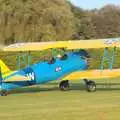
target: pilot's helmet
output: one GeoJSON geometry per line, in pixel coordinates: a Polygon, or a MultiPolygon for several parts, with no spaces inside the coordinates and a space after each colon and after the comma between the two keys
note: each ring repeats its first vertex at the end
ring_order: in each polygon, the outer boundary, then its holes
{"type": "Polygon", "coordinates": [[[57,56],[57,58],[61,58],[62,57],[59,53],[57,56]]]}

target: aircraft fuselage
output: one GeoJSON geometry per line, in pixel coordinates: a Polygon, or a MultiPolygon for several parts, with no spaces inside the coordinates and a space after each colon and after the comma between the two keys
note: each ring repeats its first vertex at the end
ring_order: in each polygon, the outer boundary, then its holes
{"type": "Polygon", "coordinates": [[[11,90],[15,88],[21,87],[28,86],[32,85],[45,83],[51,81],[58,80],[73,72],[77,71],[81,71],[87,69],[87,61],[82,54],[77,53],[73,52],[71,52],[67,54],[67,58],[62,60],[58,58],[57,57],[53,63],[44,62],[40,62],[27,67],[23,69],[17,71],[9,76],[8,76],[9,78],[14,76],[15,75],[20,75],[28,77],[30,79],[27,81],[18,81],[8,82],[4,82],[4,79],[0,86],[2,88],[0,88],[1,90],[5,90],[7,91],[11,90]]]}

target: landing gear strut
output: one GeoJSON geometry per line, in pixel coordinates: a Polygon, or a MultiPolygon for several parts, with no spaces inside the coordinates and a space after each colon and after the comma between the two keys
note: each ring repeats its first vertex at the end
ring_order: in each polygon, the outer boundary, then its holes
{"type": "Polygon", "coordinates": [[[62,91],[66,91],[69,90],[69,80],[63,80],[65,81],[61,81],[59,85],[59,89],[62,91]]]}
{"type": "Polygon", "coordinates": [[[95,82],[87,79],[84,79],[85,84],[86,88],[87,91],[90,92],[95,92],[96,90],[96,86],[95,82]]]}

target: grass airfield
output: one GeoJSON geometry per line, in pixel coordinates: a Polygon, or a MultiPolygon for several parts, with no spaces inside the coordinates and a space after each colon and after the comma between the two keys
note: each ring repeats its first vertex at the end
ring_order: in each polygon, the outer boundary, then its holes
{"type": "Polygon", "coordinates": [[[115,78],[117,79],[113,79],[107,80],[109,79],[103,80],[98,80],[97,83],[97,91],[93,93],[90,93],[86,92],[84,86],[80,80],[76,81],[71,81],[71,90],[69,91],[63,92],[59,91],[57,82],[53,82],[43,85],[36,86],[29,88],[25,88],[19,89],[12,91],[12,93],[5,97],[0,97],[0,120],[120,120],[120,82],[119,78],[115,78]]]}

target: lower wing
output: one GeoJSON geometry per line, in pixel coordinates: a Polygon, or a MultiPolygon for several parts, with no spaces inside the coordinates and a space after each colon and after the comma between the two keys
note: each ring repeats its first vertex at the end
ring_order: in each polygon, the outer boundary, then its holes
{"type": "Polygon", "coordinates": [[[107,78],[111,78],[120,77],[120,69],[116,69],[110,70],[111,69],[108,69],[104,70],[92,70],[80,71],[74,72],[68,75],[61,79],[64,80],[72,80],[85,79],[83,78],[90,79],[96,79],[107,78]]]}
{"type": "Polygon", "coordinates": [[[4,79],[4,82],[9,82],[22,81],[30,81],[32,80],[28,77],[20,75],[15,75],[4,79]]]}

